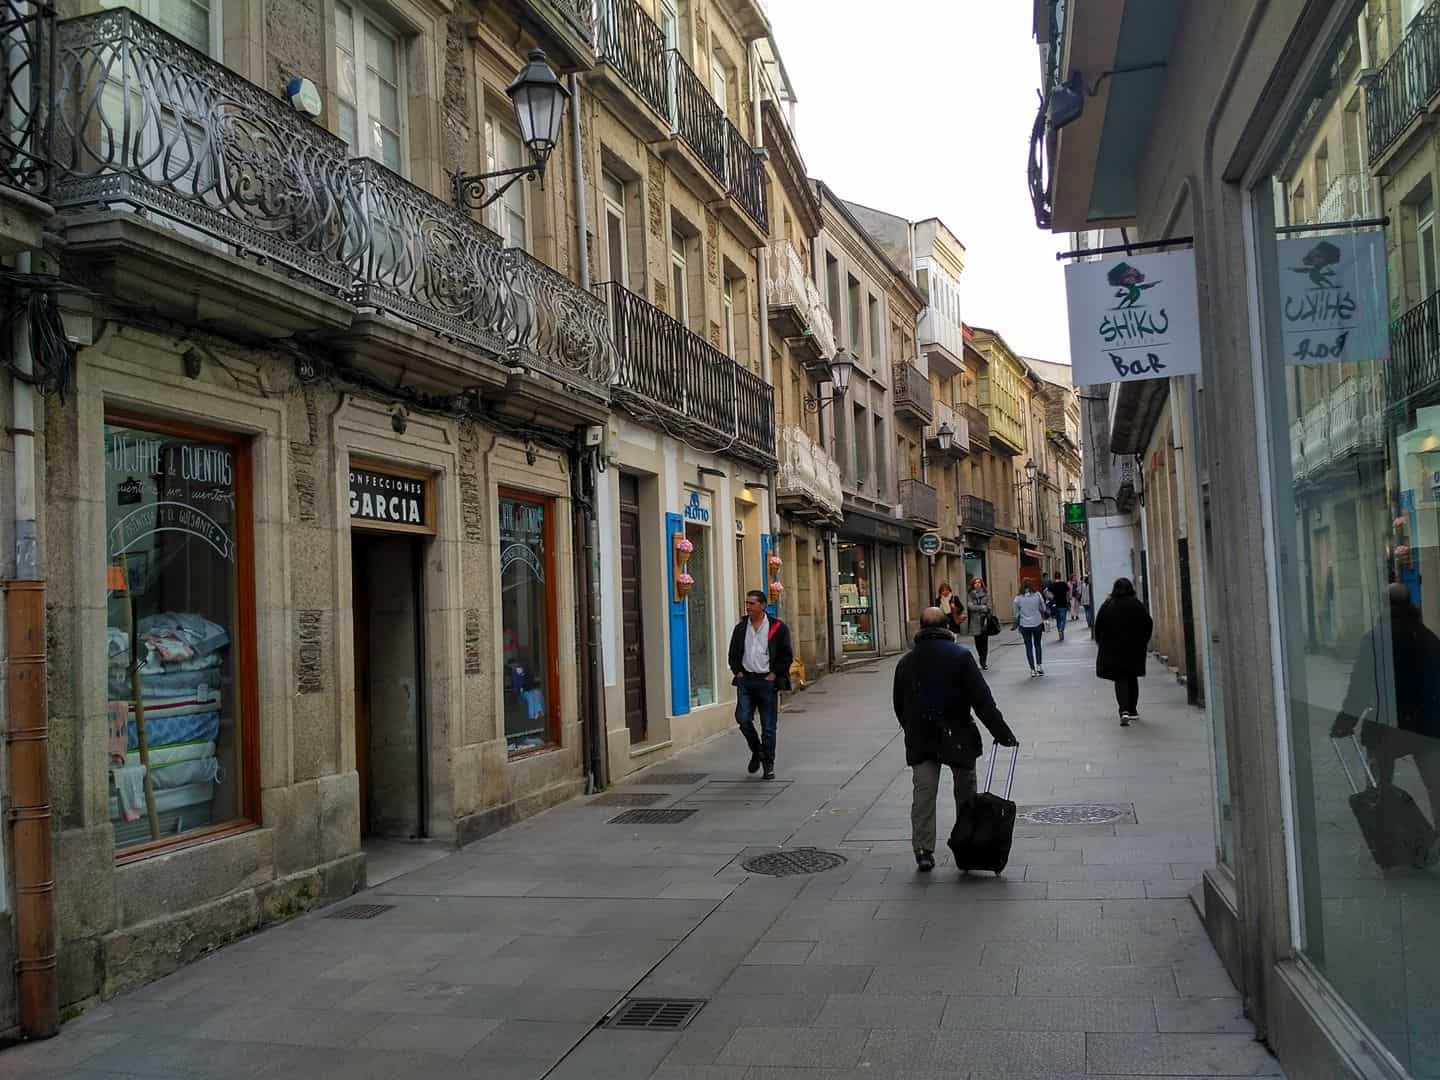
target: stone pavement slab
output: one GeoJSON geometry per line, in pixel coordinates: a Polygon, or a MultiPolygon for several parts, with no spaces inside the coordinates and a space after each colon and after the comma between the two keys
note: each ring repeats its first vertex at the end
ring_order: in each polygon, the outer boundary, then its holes
{"type": "MultiPolygon", "coordinates": [[[[1215,848],[1207,727],[1176,685],[1155,677],[1142,682],[1142,722],[1122,730],[1114,720],[1109,686],[1092,678],[1093,646],[1076,636],[1047,648],[1047,679],[1029,680],[1018,648],[998,643],[988,677],[1022,745],[1013,796],[1021,805],[1124,803],[1135,819],[1077,826],[1021,824],[1003,876],[958,874],[945,850],[933,875],[916,872],[909,837],[910,776],[889,704],[891,660],[827,678],[781,717],[778,784],[747,777],[743,744],[733,731],[680,753],[658,771],[702,774],[692,785],[660,788],[641,777],[621,789],[664,793],[659,805],[697,808],[688,820],[666,825],[610,825],[617,810],[580,797],[451,854],[388,850],[380,868],[392,876],[353,901],[395,905],[372,922],[327,920],[321,911],[239,942],[155,984],[89,1010],[49,1042],[0,1052],[0,1076],[145,1078],[346,1077],[622,1078],[626,1080],[896,1080],[1242,1076],[1277,1076],[1187,897],[1215,848]],[[627,1031],[603,1025],[628,996],[678,996],[706,1002],[686,1029],[627,1031]],[[845,864],[820,874],[773,878],[747,873],[740,862],[754,854],[809,845],[845,855],[845,864]]],[[[942,837],[953,823],[954,808],[942,797],[938,817],[942,837]]]]}

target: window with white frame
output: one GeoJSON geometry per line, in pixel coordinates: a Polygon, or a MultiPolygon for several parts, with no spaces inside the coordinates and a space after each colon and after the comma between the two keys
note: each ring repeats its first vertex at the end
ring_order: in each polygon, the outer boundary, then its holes
{"type": "Polygon", "coordinates": [[[362,5],[336,0],[335,21],[339,134],[357,156],[373,158],[399,174],[404,172],[404,147],[403,52],[400,38],[362,5]]]}
{"type": "Polygon", "coordinates": [[[717,51],[711,54],[711,90],[715,100],[723,113],[728,113],[728,75],[721,54],[717,51]]]}
{"type": "MultiPolygon", "coordinates": [[[[505,247],[528,248],[527,183],[515,183],[487,209],[487,225],[501,236],[505,247]]],[[[520,167],[528,161],[518,130],[499,119],[498,106],[485,119],[484,130],[487,172],[520,167]]]]}
{"type": "Polygon", "coordinates": [[[604,238],[607,264],[606,271],[609,280],[625,285],[628,278],[628,253],[624,182],[608,171],[603,171],[602,176],[602,194],[604,225],[604,238]]]}
{"type": "Polygon", "coordinates": [[[724,328],[724,348],[726,355],[732,358],[736,358],[736,338],[734,284],[734,278],[726,277],[723,284],[722,303],[722,309],[724,328]]]}
{"type": "Polygon", "coordinates": [[[688,325],[688,277],[686,257],[686,240],[683,234],[672,228],[671,235],[671,315],[680,322],[688,325]]]}

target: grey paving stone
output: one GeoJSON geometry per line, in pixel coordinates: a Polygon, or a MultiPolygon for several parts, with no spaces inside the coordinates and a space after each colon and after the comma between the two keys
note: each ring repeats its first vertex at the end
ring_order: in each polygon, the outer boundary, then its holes
{"type": "Polygon", "coordinates": [[[804,964],[816,945],[816,941],[760,941],[745,958],[744,963],[769,965],[778,964],[804,964]]]}
{"type": "Polygon", "coordinates": [[[1161,862],[1126,862],[1113,864],[1083,864],[1076,866],[1059,866],[1039,865],[1029,866],[1025,873],[1025,881],[1110,881],[1143,882],[1149,880],[1172,881],[1169,865],[1161,862]]]}
{"type": "Polygon", "coordinates": [[[688,1027],[680,1032],[677,1040],[662,1062],[662,1067],[702,1066],[713,1064],[738,1028],[743,1025],[722,1023],[708,1027],[701,1022],[709,1005],[688,1027]]]}
{"type": "Polygon", "coordinates": [[[987,966],[949,964],[923,967],[878,965],[864,989],[867,994],[963,995],[999,995],[1014,994],[1016,989],[1018,965],[994,964],[987,966]]]}
{"type": "Polygon", "coordinates": [[[1154,1007],[1150,1000],[1139,998],[1021,996],[966,997],[949,998],[941,1027],[972,1030],[1057,1032],[1153,1032],[1157,1030],[1154,1007]]]}
{"type": "Polygon", "coordinates": [[[509,1059],[546,1060],[553,1064],[590,1031],[592,1025],[526,1021],[502,1021],[467,1054],[465,1060],[487,1063],[493,1060],[509,1059]]]}
{"type": "Polygon", "coordinates": [[[1094,941],[1048,941],[989,942],[984,945],[981,957],[981,967],[995,966],[1008,967],[1025,964],[1067,964],[1071,963],[1101,965],[1132,963],[1131,947],[1122,942],[1094,941]]]}
{"type": "Polygon", "coordinates": [[[875,967],[869,964],[810,964],[803,965],[746,965],[735,969],[723,984],[721,991],[726,996],[741,994],[760,995],[858,993],[865,989],[875,967]]]}
{"type": "Polygon", "coordinates": [[[1092,1034],[1087,1039],[1087,1065],[1091,1073],[1122,1075],[1191,1076],[1275,1076],[1283,1075],[1276,1060],[1251,1035],[1211,1034],[1092,1034]]]}
{"type": "Polygon", "coordinates": [[[1087,995],[1149,998],[1178,996],[1175,980],[1171,966],[1127,965],[1052,964],[1048,965],[1021,965],[1017,991],[1022,995],[1087,995]]]}
{"type": "Polygon", "coordinates": [[[747,1026],[790,1027],[809,1027],[825,1005],[827,996],[823,993],[791,993],[780,995],[739,994],[724,994],[711,999],[691,1022],[688,1030],[732,1030],[747,1026]]]}
{"type": "Polygon", "coordinates": [[[946,1004],[946,998],[937,995],[864,993],[830,995],[812,1024],[817,1027],[910,1029],[932,1029],[938,1027],[946,1004]]]}
{"type": "Polygon", "coordinates": [[[495,986],[468,987],[448,1011],[452,1015],[496,1020],[521,1020],[577,1024],[592,1024],[604,1017],[621,998],[622,991],[611,989],[580,989],[538,985],[517,987],[495,986]]]}
{"type": "Polygon", "coordinates": [[[1191,960],[1178,961],[1172,965],[1181,997],[1214,997],[1240,996],[1238,991],[1217,955],[1201,956],[1191,960]]]}
{"type": "Polygon", "coordinates": [[[981,1032],[942,1029],[936,1036],[935,1057],[942,1062],[977,1072],[988,1070],[1011,1077],[1042,1078],[1049,1080],[1066,1073],[1084,1073],[1086,1057],[1086,1035],[1078,1033],[1043,1033],[1004,1031],[981,1032]]]}
{"type": "Polygon", "coordinates": [[[736,1031],[717,1059],[717,1064],[743,1064],[769,1066],[790,1066],[808,1068],[851,1068],[856,1065],[868,1035],[865,1031],[845,1031],[827,1028],[803,1029],[768,1027],[742,1027],[736,1031]]]}
{"type": "Polygon", "coordinates": [[[1247,1034],[1252,1031],[1252,1026],[1244,1014],[1243,1000],[1237,997],[1203,998],[1185,997],[1178,1000],[1157,999],[1154,1003],[1159,1031],[1175,1033],[1234,1033],[1247,1034]]]}
{"type": "Polygon", "coordinates": [[[197,1038],[236,1042],[270,1043],[281,1045],[332,1047],[349,1047],[389,1017],[381,1011],[306,1011],[255,1005],[219,1013],[191,1033],[197,1038]]]}
{"type": "Polygon", "coordinates": [[[655,1031],[624,1031],[608,1029],[599,1029],[592,1032],[568,1053],[555,1069],[547,1075],[547,1080],[633,1080],[638,1077],[647,1077],[660,1065],[679,1038],[679,1033],[655,1031]]]}
{"type": "Polygon", "coordinates": [[[651,1075],[650,1080],[748,1080],[751,1072],[748,1066],[728,1066],[706,1065],[663,1064],[651,1075]]]}
{"type": "Polygon", "coordinates": [[[1105,900],[1115,898],[1145,898],[1147,885],[1142,881],[1068,881],[1049,881],[1047,894],[1050,899],[1082,899],[1105,900]]]}
{"type": "Polygon", "coordinates": [[[403,1015],[391,1017],[375,1026],[354,1044],[384,1050],[411,1050],[461,1058],[499,1025],[501,1021],[463,1017],[403,1015]]]}

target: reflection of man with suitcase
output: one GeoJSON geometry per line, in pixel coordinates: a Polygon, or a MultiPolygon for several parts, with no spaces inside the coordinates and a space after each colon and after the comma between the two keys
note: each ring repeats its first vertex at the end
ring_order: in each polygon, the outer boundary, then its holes
{"type": "Polygon", "coordinates": [[[1430,800],[1431,815],[1440,814],[1440,638],[1425,626],[1403,583],[1388,586],[1389,625],[1374,627],[1361,638],[1345,699],[1331,731],[1332,740],[1351,736],[1359,726],[1359,737],[1378,780],[1366,769],[1369,786],[1362,792],[1352,777],[1352,806],[1373,854],[1383,867],[1405,862],[1418,866],[1434,863],[1437,854],[1435,830],[1411,797],[1393,784],[1396,761],[1411,756],[1430,800]],[[1370,718],[1390,711],[1382,708],[1382,689],[1388,683],[1394,687],[1394,720],[1392,725],[1370,718]]]}
{"type": "Polygon", "coordinates": [[[912,841],[919,871],[933,870],[936,835],[936,803],[942,765],[948,765],[952,772],[957,809],[976,794],[975,762],[982,752],[982,740],[971,713],[979,717],[998,744],[1014,748],[1019,744],[996,704],[974,658],[945,627],[946,615],[936,606],[922,612],[921,628],[912,648],[896,667],[893,694],[894,711],[905,734],[906,760],[913,770],[912,841]]]}

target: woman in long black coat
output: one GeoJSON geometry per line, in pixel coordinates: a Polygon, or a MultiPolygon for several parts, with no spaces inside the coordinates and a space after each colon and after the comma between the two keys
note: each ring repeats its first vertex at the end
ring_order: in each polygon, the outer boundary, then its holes
{"type": "Polygon", "coordinates": [[[1148,645],[1153,631],[1153,622],[1149,613],[1138,598],[1133,584],[1128,578],[1118,578],[1110,596],[1101,607],[1095,618],[1093,634],[1098,646],[1096,669],[1097,676],[1114,682],[1121,726],[1128,726],[1131,720],[1138,719],[1138,678],[1145,676],[1148,645]]]}

